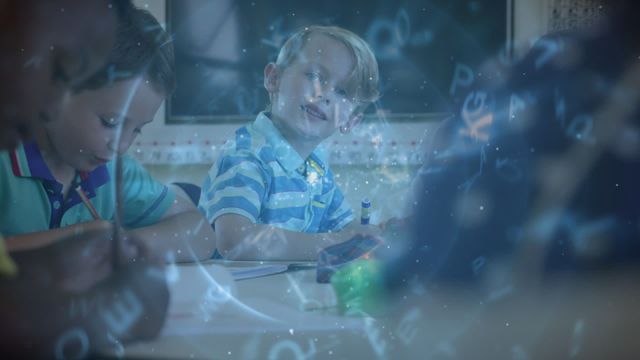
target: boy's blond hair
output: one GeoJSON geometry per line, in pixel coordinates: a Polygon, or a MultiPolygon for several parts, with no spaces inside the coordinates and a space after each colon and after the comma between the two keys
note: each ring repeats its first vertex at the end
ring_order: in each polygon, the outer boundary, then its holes
{"type": "MultiPolygon", "coordinates": [[[[357,102],[357,106],[353,113],[364,112],[365,109],[379,98],[379,93],[377,88],[379,79],[378,63],[373,52],[367,43],[360,37],[351,31],[335,26],[310,26],[299,30],[290,37],[281,48],[276,61],[276,65],[281,71],[291,64],[302,50],[312,34],[323,34],[331,37],[337,40],[346,46],[353,55],[355,64],[347,83],[350,92],[357,102]]],[[[270,99],[273,103],[273,95],[270,93],[270,99]]]]}

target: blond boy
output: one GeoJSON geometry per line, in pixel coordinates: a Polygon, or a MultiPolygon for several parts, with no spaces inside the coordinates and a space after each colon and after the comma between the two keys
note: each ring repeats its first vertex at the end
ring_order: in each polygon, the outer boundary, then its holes
{"type": "Polygon", "coordinates": [[[253,123],[236,131],[234,141],[230,141],[204,181],[199,207],[215,227],[218,240],[218,249],[224,257],[232,259],[257,260],[314,260],[319,250],[327,246],[347,240],[357,233],[377,234],[378,230],[372,226],[363,226],[353,222],[353,214],[336,184],[327,160],[327,150],[321,143],[337,131],[345,133],[362,121],[365,108],[378,98],[378,66],[374,55],[366,42],[350,31],[336,27],[313,26],[297,31],[282,47],[275,63],[267,64],[264,71],[264,85],[269,94],[271,103],[268,110],[259,114],[253,123]]]}

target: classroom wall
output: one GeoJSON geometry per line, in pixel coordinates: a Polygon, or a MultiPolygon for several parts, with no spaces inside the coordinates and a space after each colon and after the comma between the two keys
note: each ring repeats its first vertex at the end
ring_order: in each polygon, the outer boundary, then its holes
{"type": "MultiPolygon", "coordinates": [[[[153,165],[180,164],[210,164],[214,159],[217,151],[241,124],[200,125],[196,124],[183,125],[165,124],[165,110],[162,106],[151,124],[147,125],[132,147],[131,153],[143,163],[153,165]]],[[[360,125],[359,129],[348,135],[339,134],[330,140],[334,148],[341,150],[340,156],[334,156],[334,162],[341,164],[364,164],[377,165],[390,162],[396,162],[405,165],[419,165],[421,159],[415,154],[417,149],[424,140],[424,135],[430,133],[436,123],[443,116],[436,116],[431,119],[418,119],[414,122],[390,123],[382,122],[360,125]],[[371,140],[379,135],[378,139],[371,140]]],[[[164,24],[165,18],[165,0],[134,0],[135,5],[147,9],[164,24]]]]}
{"type": "Polygon", "coordinates": [[[546,22],[547,9],[551,0],[544,0],[540,1],[532,0],[513,0],[514,20],[513,19],[514,38],[514,48],[517,55],[522,55],[530,48],[531,44],[546,32],[547,20],[546,22]]]}

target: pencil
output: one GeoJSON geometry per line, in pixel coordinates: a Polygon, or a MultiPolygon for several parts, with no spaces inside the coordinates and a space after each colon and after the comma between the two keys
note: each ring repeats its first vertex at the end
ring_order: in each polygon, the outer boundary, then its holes
{"type": "Polygon", "coordinates": [[[86,194],[83,190],[80,185],[75,188],[75,190],[86,207],[91,214],[95,221],[96,220],[101,220],[101,218],[92,204],[86,194]]]}

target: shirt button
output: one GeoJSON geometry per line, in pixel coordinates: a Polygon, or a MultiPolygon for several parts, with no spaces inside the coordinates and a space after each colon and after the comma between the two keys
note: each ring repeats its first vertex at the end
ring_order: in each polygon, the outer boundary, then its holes
{"type": "Polygon", "coordinates": [[[60,202],[58,201],[54,201],[53,206],[54,209],[57,210],[60,208],[60,202]]]}

